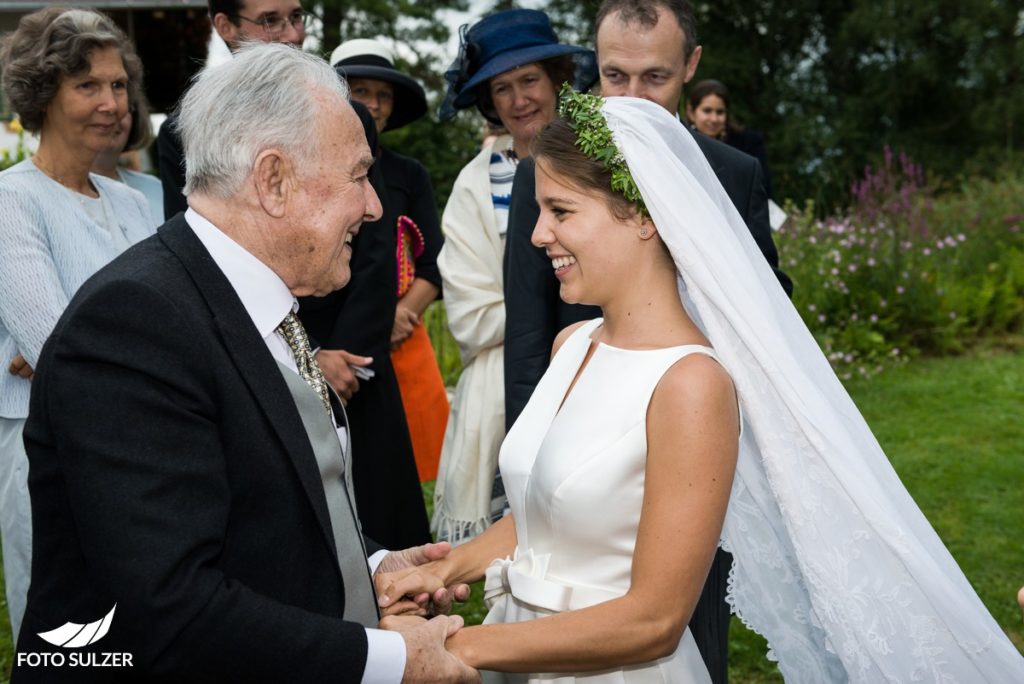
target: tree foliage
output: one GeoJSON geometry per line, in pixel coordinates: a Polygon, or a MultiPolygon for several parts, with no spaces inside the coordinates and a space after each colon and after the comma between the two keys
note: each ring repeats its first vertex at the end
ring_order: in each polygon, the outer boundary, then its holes
{"type": "Polygon", "coordinates": [[[843,0],[825,3],[808,0],[723,0],[696,5],[697,19],[705,52],[696,78],[716,78],[730,85],[734,115],[742,122],[765,133],[775,184],[781,197],[816,200],[822,211],[847,203],[850,184],[868,164],[877,163],[886,145],[907,152],[935,177],[951,179],[959,175],[1021,164],[1024,115],[1024,55],[1021,43],[1024,19],[1018,4],[1007,0],[923,0],[913,3],[843,0]]]}
{"type": "MultiPolygon", "coordinates": [[[[906,152],[923,164],[932,178],[952,180],[963,174],[995,174],[1006,168],[1021,168],[1024,151],[1024,13],[1018,0],[919,0],[913,3],[872,0],[720,0],[694,3],[703,57],[695,79],[716,78],[730,86],[734,119],[765,134],[777,199],[814,200],[822,213],[847,204],[850,186],[868,164],[878,164],[885,146],[906,152]]],[[[416,45],[445,42],[456,26],[446,26],[439,10],[450,8],[467,9],[467,1],[417,0],[320,0],[325,21],[338,28],[337,38],[325,31],[324,48],[332,48],[341,37],[388,36],[410,47],[408,68],[426,85],[435,105],[442,91],[446,57],[424,54],[416,45]]],[[[387,136],[428,165],[443,195],[478,142],[480,118],[470,111],[445,126],[426,120],[387,136]]],[[[593,45],[593,21],[600,0],[550,0],[541,7],[548,12],[562,41],[593,45]]],[[[492,0],[472,6],[492,10],[519,6],[538,7],[541,3],[492,0]]]]}

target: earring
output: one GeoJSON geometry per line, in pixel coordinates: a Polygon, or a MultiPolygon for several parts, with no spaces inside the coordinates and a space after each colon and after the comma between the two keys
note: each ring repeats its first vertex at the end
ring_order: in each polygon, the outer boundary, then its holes
{"type": "Polygon", "coordinates": [[[640,237],[644,238],[645,237],[647,236],[647,232],[646,228],[642,228],[640,231],[640,237]]]}

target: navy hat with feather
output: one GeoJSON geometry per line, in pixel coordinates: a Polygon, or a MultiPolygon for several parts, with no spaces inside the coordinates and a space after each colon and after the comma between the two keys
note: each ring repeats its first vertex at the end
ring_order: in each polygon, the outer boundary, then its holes
{"type": "Polygon", "coordinates": [[[576,63],[574,86],[578,89],[588,89],[597,79],[596,58],[593,51],[579,46],[560,44],[547,15],[542,10],[514,9],[495,13],[485,17],[472,26],[463,25],[460,30],[460,46],[458,56],[445,75],[449,87],[438,117],[443,121],[453,118],[457,111],[477,104],[477,89],[491,78],[525,65],[564,55],[573,55],[576,63]]]}

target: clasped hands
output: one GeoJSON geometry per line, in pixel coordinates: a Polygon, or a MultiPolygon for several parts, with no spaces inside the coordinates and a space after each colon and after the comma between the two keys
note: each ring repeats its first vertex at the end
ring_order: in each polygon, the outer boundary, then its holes
{"type": "Polygon", "coordinates": [[[447,616],[453,601],[466,601],[471,593],[467,584],[446,585],[441,566],[451,549],[450,543],[442,542],[415,547],[387,554],[378,566],[373,577],[382,616],[380,628],[400,633],[406,642],[407,657],[403,682],[480,682],[480,674],[446,649],[446,641],[464,626],[461,616],[447,616]]]}
{"type": "Polygon", "coordinates": [[[28,363],[24,357],[19,353],[12,360],[8,368],[8,372],[13,375],[17,375],[23,378],[31,380],[35,371],[33,369],[28,363]]]}
{"type": "Polygon", "coordinates": [[[387,554],[379,564],[373,577],[382,616],[426,616],[448,614],[454,601],[463,602],[469,598],[470,588],[465,584],[447,585],[442,568],[442,562],[452,549],[448,541],[422,545],[387,554]]]}

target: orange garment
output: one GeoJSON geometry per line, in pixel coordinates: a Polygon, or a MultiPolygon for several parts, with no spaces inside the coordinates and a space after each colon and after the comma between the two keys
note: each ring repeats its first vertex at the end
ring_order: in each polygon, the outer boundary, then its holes
{"type": "Polygon", "coordinates": [[[448,398],[427,330],[418,322],[409,338],[391,353],[392,362],[398,382],[414,453],[417,469],[421,482],[434,481],[437,476],[441,448],[449,414],[448,398]]]}
{"type": "MultiPolygon", "coordinates": [[[[442,444],[449,413],[449,405],[446,391],[428,334],[421,323],[417,323],[412,333],[391,355],[393,367],[397,378],[413,448],[416,465],[421,482],[436,480],[442,444]]],[[[415,277],[415,260],[424,252],[425,244],[423,236],[415,222],[407,216],[402,215],[397,218],[396,260],[398,272],[397,295],[400,301],[411,286],[415,277]]]]}

